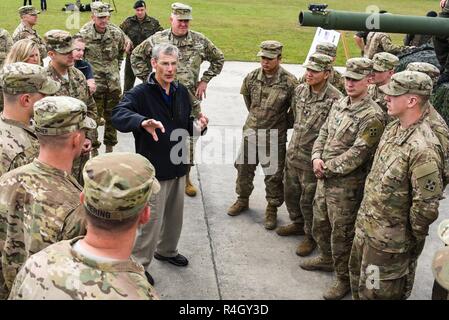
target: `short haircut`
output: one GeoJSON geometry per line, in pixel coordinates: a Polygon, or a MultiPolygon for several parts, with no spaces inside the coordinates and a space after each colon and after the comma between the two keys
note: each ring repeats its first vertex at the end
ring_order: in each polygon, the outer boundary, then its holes
{"type": "Polygon", "coordinates": [[[87,43],[86,42],[83,36],[79,34],[77,34],[72,37],[73,41],[79,41],[83,43],[87,43]]]}
{"type": "Polygon", "coordinates": [[[160,44],[153,47],[152,52],[152,58],[153,58],[157,61],[160,57],[161,54],[175,56],[177,59],[179,55],[179,51],[177,47],[171,44],[166,43],[164,44],[160,44]]]}
{"type": "MultiPolygon", "coordinates": [[[[70,137],[71,137],[74,132],[70,132],[72,133],[67,133],[60,135],[44,135],[37,133],[36,134],[38,138],[39,142],[40,145],[46,147],[53,149],[59,149],[65,147],[68,142],[70,137]]],[[[77,132],[79,131],[74,131],[77,132]]]]}
{"type": "Polygon", "coordinates": [[[106,231],[114,231],[119,232],[126,231],[132,228],[137,222],[139,218],[142,211],[138,214],[121,220],[109,220],[103,219],[93,215],[85,208],[87,222],[88,221],[94,228],[106,231]]]}

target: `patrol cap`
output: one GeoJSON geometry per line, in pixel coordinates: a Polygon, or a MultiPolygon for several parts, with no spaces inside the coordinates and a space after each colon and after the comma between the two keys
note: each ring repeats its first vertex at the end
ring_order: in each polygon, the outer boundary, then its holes
{"type": "Polygon", "coordinates": [[[35,15],[40,14],[40,10],[39,12],[35,7],[30,5],[25,5],[27,6],[23,6],[18,9],[18,12],[21,17],[28,14],[31,15],[35,15]]]}
{"type": "Polygon", "coordinates": [[[424,62],[412,62],[407,65],[406,70],[409,71],[416,71],[421,72],[426,74],[432,79],[434,86],[435,86],[437,82],[440,75],[440,71],[437,67],[432,64],[424,62]]]}
{"type": "Polygon", "coordinates": [[[383,72],[387,71],[394,70],[399,63],[399,58],[396,56],[390,53],[385,52],[381,52],[374,55],[372,60],[373,62],[373,69],[374,71],[383,72]]]}
{"type": "Polygon", "coordinates": [[[139,8],[144,7],[146,8],[146,4],[145,1],[141,0],[137,0],[139,1],[136,1],[133,7],[135,9],[139,8]]]}
{"type": "Polygon", "coordinates": [[[94,16],[99,17],[103,17],[110,16],[110,12],[111,12],[109,4],[107,4],[100,2],[93,2],[91,6],[91,9],[94,16]]]}
{"type": "Polygon", "coordinates": [[[47,95],[52,95],[59,91],[60,87],[60,83],[49,78],[44,68],[38,65],[21,62],[15,62],[17,63],[6,64],[0,72],[0,85],[5,93],[14,95],[24,93],[34,93],[38,92],[47,95]]]}
{"type": "Polygon", "coordinates": [[[46,97],[38,101],[34,104],[34,113],[35,129],[36,133],[43,135],[61,135],[83,129],[90,130],[96,128],[96,123],[94,120],[87,116],[87,106],[80,100],[66,96],[53,96],[49,97],[46,97]]]}
{"type": "Polygon", "coordinates": [[[51,30],[44,34],[44,40],[46,44],[48,51],[52,50],[57,52],[61,54],[66,54],[71,52],[75,49],[73,45],[73,39],[70,33],[66,31],[60,30],[51,30]]]}
{"type": "Polygon", "coordinates": [[[372,60],[371,60],[367,58],[352,58],[347,60],[346,65],[346,72],[342,75],[346,78],[349,78],[357,80],[360,80],[372,73],[372,68],[373,64],[372,60]]]}
{"type": "Polygon", "coordinates": [[[315,53],[310,56],[308,61],[304,66],[305,68],[320,72],[321,71],[332,70],[333,58],[327,55],[319,53],[315,53]]]}
{"type": "Polygon", "coordinates": [[[115,152],[111,153],[101,154],[87,162],[83,170],[84,186],[83,192],[85,197],[84,205],[89,214],[105,220],[122,220],[137,215],[144,207],[148,202],[152,194],[159,192],[160,188],[159,183],[155,177],[155,170],[149,160],[139,154],[124,152],[115,152]]]}
{"type": "Polygon", "coordinates": [[[404,71],[397,73],[392,76],[389,83],[378,88],[387,95],[394,96],[399,96],[408,93],[412,93],[424,96],[430,96],[432,92],[432,87],[433,87],[431,78],[428,75],[421,72],[413,71],[404,71]]]}
{"type": "Polygon", "coordinates": [[[272,59],[276,58],[280,55],[282,54],[282,50],[283,46],[280,42],[273,40],[266,40],[268,41],[263,41],[260,45],[261,50],[258,52],[257,56],[260,57],[264,57],[272,59]]]}
{"type": "Polygon", "coordinates": [[[192,20],[192,7],[189,6],[185,4],[176,2],[171,5],[172,11],[172,12],[176,17],[179,20],[192,20]]]}
{"type": "Polygon", "coordinates": [[[315,53],[319,53],[327,55],[332,57],[335,58],[337,54],[337,46],[332,43],[328,42],[321,42],[317,44],[316,48],[315,53]]]}

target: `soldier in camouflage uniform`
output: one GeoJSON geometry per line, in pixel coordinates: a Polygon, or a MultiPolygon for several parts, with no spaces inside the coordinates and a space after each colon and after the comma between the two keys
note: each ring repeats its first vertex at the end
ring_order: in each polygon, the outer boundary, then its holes
{"type": "MultiPolygon", "coordinates": [[[[144,0],[137,0],[133,7],[135,10],[135,15],[127,18],[119,25],[123,32],[131,39],[133,48],[134,48],[141,44],[145,40],[157,32],[163,30],[158,20],[152,17],[147,15],[147,8],[144,0]]],[[[127,91],[134,87],[135,80],[135,76],[132,69],[130,60],[131,52],[126,56],[125,69],[124,91],[127,91]]]]}
{"type": "MultiPolygon", "coordinates": [[[[61,87],[59,91],[54,95],[59,96],[69,96],[82,101],[86,104],[87,108],[88,116],[93,119],[97,119],[97,113],[95,101],[90,94],[86,78],[81,71],[74,67],[74,59],[72,53],[75,48],[73,44],[73,39],[69,32],[61,30],[50,30],[44,36],[44,40],[46,44],[49,56],[51,60],[46,68],[47,74],[54,80],[60,83],[61,87]]],[[[88,132],[85,141],[81,156],[75,160],[73,167],[72,174],[82,186],[83,185],[82,172],[82,168],[89,158],[92,143],[97,137],[97,129],[88,132]]]]}
{"type": "MultiPolygon", "coordinates": [[[[202,98],[206,96],[207,85],[211,79],[219,74],[223,68],[224,60],[224,55],[211,41],[202,34],[189,29],[190,20],[192,20],[192,8],[182,3],[172,3],[172,13],[170,18],[171,28],[158,32],[138,45],[134,50],[131,56],[131,63],[134,74],[143,81],[146,81],[151,71],[151,64],[150,64],[152,48],[157,44],[168,43],[175,45],[179,49],[180,53],[177,69],[177,78],[182,84],[186,86],[190,93],[193,107],[192,112],[193,117],[196,119],[201,111],[200,103],[202,98]],[[199,80],[200,67],[203,61],[207,61],[211,64],[199,80]]],[[[186,194],[190,196],[195,196],[197,191],[190,179],[190,166],[186,178],[186,194]]],[[[195,140],[189,138],[190,148],[190,162],[193,164],[195,140]]]]}
{"type": "Polygon", "coordinates": [[[372,59],[376,53],[383,52],[387,52],[392,54],[396,54],[400,53],[405,50],[415,48],[410,46],[400,46],[393,43],[391,38],[388,33],[380,32],[373,32],[373,31],[368,34],[367,38],[367,42],[365,46],[364,53],[364,57],[372,59]]]}
{"type": "Polygon", "coordinates": [[[21,23],[17,27],[14,32],[12,36],[13,41],[16,42],[22,39],[30,39],[38,44],[40,53],[41,61],[46,57],[46,47],[41,38],[38,34],[33,28],[37,23],[37,16],[40,12],[32,6],[24,6],[20,7],[18,11],[21,19],[21,23]]]}
{"type": "Polygon", "coordinates": [[[449,218],[441,222],[438,228],[438,235],[440,239],[441,239],[445,246],[444,248],[438,250],[435,255],[432,262],[432,270],[435,278],[434,285],[432,291],[432,300],[449,300],[449,236],[449,218]]]}
{"type": "Polygon", "coordinates": [[[413,285],[413,278],[408,275],[414,273],[415,263],[423,248],[430,224],[438,217],[438,208],[443,189],[442,173],[444,156],[441,144],[426,120],[427,101],[432,91],[432,80],[425,74],[413,71],[403,71],[392,76],[390,83],[379,88],[386,94],[389,114],[399,119],[389,124],[382,138],[375,156],[372,168],[366,180],[364,197],[357,215],[355,236],[349,262],[352,294],[354,299],[406,299],[410,295],[413,285]]]}
{"type": "MultiPolygon", "coordinates": [[[[444,188],[449,182],[449,128],[442,116],[437,111],[432,104],[431,99],[428,103],[428,107],[427,120],[430,126],[439,140],[441,145],[443,148],[445,156],[444,165],[444,171],[443,180],[444,188]]],[[[438,80],[440,73],[438,69],[433,65],[428,63],[422,62],[414,62],[409,64],[408,63],[406,70],[409,71],[416,71],[424,73],[428,75],[432,79],[434,87],[438,80]]]]}
{"type": "MultiPolygon", "coordinates": [[[[325,54],[331,57],[334,64],[335,63],[337,52],[337,47],[333,43],[327,42],[322,42],[317,44],[315,53],[325,54]]],[[[342,93],[345,93],[344,79],[340,73],[334,68],[332,68],[329,78],[330,83],[342,93]]],[[[306,82],[306,74],[305,73],[300,80],[301,84],[306,82]]]]}
{"type": "Polygon", "coordinates": [[[7,55],[13,44],[13,41],[10,35],[6,29],[0,28],[0,68],[2,67],[5,59],[7,55]]]}
{"type": "Polygon", "coordinates": [[[368,92],[371,96],[372,100],[380,106],[384,112],[387,123],[393,120],[393,118],[390,118],[387,113],[387,105],[385,99],[384,101],[385,96],[379,89],[379,87],[388,83],[391,77],[394,73],[395,68],[399,64],[399,60],[396,56],[386,52],[381,52],[374,55],[373,59],[373,76],[371,82],[372,83],[368,88],[368,92]]]}
{"type": "Polygon", "coordinates": [[[241,93],[244,98],[249,113],[243,129],[243,140],[235,166],[237,170],[236,191],[238,199],[228,210],[229,216],[235,216],[248,209],[249,205],[249,198],[254,187],[253,181],[258,163],[260,162],[265,174],[266,198],[268,203],[265,214],[265,221],[264,225],[267,230],[276,228],[277,209],[284,202],[283,185],[282,181],[284,169],[288,123],[288,113],[294,93],[294,90],[298,83],[294,76],[280,66],[282,55],[282,44],[277,41],[265,41],[261,43],[258,55],[261,59],[261,67],[253,71],[246,76],[241,87],[241,93]],[[266,148],[270,153],[267,159],[266,153],[260,148],[266,148]]]}
{"type": "Polygon", "coordinates": [[[31,163],[4,174],[0,179],[0,223],[6,230],[0,233],[0,249],[2,256],[0,287],[7,292],[11,289],[14,280],[20,268],[29,256],[43,249],[53,243],[75,237],[85,233],[85,229],[79,195],[82,188],[70,174],[72,167],[73,160],[80,155],[84,140],[86,130],[94,129],[96,125],[94,120],[86,116],[87,108],[82,101],[69,97],[46,97],[34,104],[34,112],[35,130],[39,140],[40,148],[39,156],[31,163]]]}
{"type": "MultiPolygon", "coordinates": [[[[449,82],[449,36],[434,36],[432,38],[437,59],[441,67],[440,71],[441,71],[440,79],[438,81],[439,85],[441,83],[449,82]]],[[[449,1],[443,1],[440,3],[442,10],[439,15],[440,18],[449,18],[449,1]]]]}
{"type": "Polygon", "coordinates": [[[321,127],[324,123],[332,106],[344,97],[330,82],[333,61],[331,57],[323,54],[316,53],[311,55],[306,66],[306,83],[300,85],[296,88],[291,107],[294,117],[294,131],[287,150],[286,165],[284,175],[284,193],[285,201],[290,218],[293,223],[279,228],[275,231],[282,236],[301,234],[307,235],[297,248],[296,253],[301,256],[309,255],[317,245],[312,236],[312,225],[313,217],[312,204],[315,193],[317,180],[314,174],[310,159],[312,147],[321,127]]]}
{"type": "Polygon", "coordinates": [[[322,296],[326,299],[341,299],[350,291],[349,283],[348,262],[354,235],[354,225],[357,213],[362,197],[365,178],[374,153],[384,128],[384,116],[382,110],[371,98],[367,91],[372,71],[372,61],[366,58],[354,58],[347,61],[345,76],[347,97],[339,101],[331,110],[325,123],[321,129],[312,149],[313,170],[318,180],[313,209],[313,218],[312,235],[318,245],[320,255],[305,261],[299,266],[306,270],[319,270],[330,271],[335,270],[336,277],[334,283],[322,296]]]}
{"type": "MultiPolygon", "coordinates": [[[[0,176],[16,168],[32,162],[39,152],[39,145],[33,127],[29,124],[33,114],[33,104],[47,95],[53,95],[60,88],[59,84],[47,77],[44,69],[39,66],[19,62],[10,64],[4,67],[0,75],[0,85],[3,89],[6,100],[4,111],[0,115],[0,176]]],[[[5,227],[0,224],[0,228],[5,227]]]]}
{"type": "MultiPolygon", "coordinates": [[[[112,108],[118,104],[121,98],[120,69],[121,64],[125,50],[126,38],[125,34],[118,28],[109,24],[110,10],[108,5],[101,3],[95,6],[92,10],[92,23],[88,23],[80,29],[80,34],[86,42],[85,60],[91,64],[94,71],[94,75],[97,88],[93,96],[96,102],[98,115],[97,120],[102,117],[105,121],[104,137],[103,141],[106,147],[106,152],[113,152],[113,146],[117,144],[117,134],[115,129],[111,123],[111,116],[112,108]]],[[[99,141],[95,141],[92,146],[94,154],[100,145],[99,141]]]]}
{"type": "Polygon", "coordinates": [[[141,155],[130,153],[113,153],[98,156],[87,162],[83,173],[85,184],[81,198],[86,212],[87,228],[87,236],[59,242],[46,248],[29,259],[16,277],[9,299],[41,300],[62,299],[82,300],[86,299],[105,300],[151,300],[159,299],[152,286],[147,282],[143,266],[134,259],[131,254],[138,226],[149,221],[150,211],[148,202],[151,195],[159,191],[159,184],[155,177],[155,170],[149,161],[141,155]]]}

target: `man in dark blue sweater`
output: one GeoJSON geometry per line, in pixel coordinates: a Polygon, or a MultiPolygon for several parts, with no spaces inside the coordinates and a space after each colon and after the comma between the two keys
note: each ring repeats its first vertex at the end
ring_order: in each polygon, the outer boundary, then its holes
{"type": "Polygon", "coordinates": [[[186,140],[188,136],[200,135],[205,132],[208,122],[207,117],[200,113],[197,119],[191,117],[191,102],[187,88],[175,80],[178,58],[178,49],[170,44],[161,44],[153,48],[151,63],[154,71],[146,82],[135,87],[126,93],[121,101],[112,111],[112,125],[121,132],[132,132],[134,136],[136,152],[148,158],[156,170],[156,177],[161,183],[161,192],[151,198],[150,203],[152,215],[148,224],[142,227],[132,253],[147,270],[154,254],[155,259],[169,262],[177,266],[187,266],[188,260],[178,252],[177,247],[182,228],[185,180],[188,163],[188,151],[186,140]]]}

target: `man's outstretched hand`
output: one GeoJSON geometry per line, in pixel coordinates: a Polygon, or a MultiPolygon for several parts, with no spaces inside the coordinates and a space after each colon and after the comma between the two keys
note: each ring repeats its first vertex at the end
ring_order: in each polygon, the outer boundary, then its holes
{"type": "Polygon", "coordinates": [[[165,131],[165,129],[161,122],[153,119],[146,119],[148,120],[144,120],[141,124],[141,127],[145,129],[148,133],[150,133],[155,141],[158,141],[158,137],[156,133],[156,129],[160,129],[163,134],[165,131]]]}

